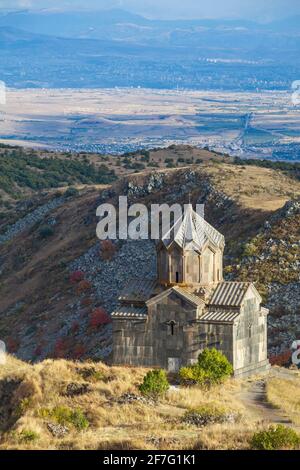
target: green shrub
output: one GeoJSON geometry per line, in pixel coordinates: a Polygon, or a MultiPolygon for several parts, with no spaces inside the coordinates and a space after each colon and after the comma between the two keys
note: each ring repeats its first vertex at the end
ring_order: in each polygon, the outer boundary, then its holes
{"type": "Polygon", "coordinates": [[[243,256],[247,257],[254,256],[257,254],[257,247],[252,243],[247,243],[246,245],[245,243],[244,249],[243,256]]]}
{"type": "Polygon", "coordinates": [[[186,367],[182,367],[179,372],[179,377],[182,384],[187,385],[192,385],[199,384],[203,385],[209,381],[209,378],[207,373],[196,364],[191,366],[186,367]]]}
{"type": "Polygon", "coordinates": [[[26,413],[26,412],[32,405],[32,398],[28,397],[24,397],[18,404],[16,410],[16,414],[21,417],[22,415],[26,413]]]}
{"type": "Polygon", "coordinates": [[[140,392],[144,395],[155,399],[163,395],[168,391],[169,387],[169,383],[167,377],[166,372],[160,369],[156,369],[158,370],[149,371],[144,378],[143,383],[139,387],[140,392]]]}
{"type": "Polygon", "coordinates": [[[300,436],[294,430],[283,425],[279,424],[280,425],[272,426],[267,430],[260,431],[254,434],[251,441],[251,448],[258,450],[287,450],[287,449],[291,450],[299,448],[300,444],[300,436]]]}
{"type": "Polygon", "coordinates": [[[64,194],[66,196],[64,197],[70,198],[78,195],[79,192],[78,191],[75,187],[69,187],[64,194]]]}
{"type": "Polygon", "coordinates": [[[77,409],[71,412],[70,423],[73,424],[76,429],[81,430],[87,429],[89,427],[89,423],[86,417],[83,412],[79,409],[77,409]]]}
{"type": "Polygon", "coordinates": [[[91,382],[103,381],[107,380],[107,378],[103,372],[101,371],[96,370],[94,367],[88,367],[86,368],[85,368],[78,370],[79,375],[83,377],[86,380],[93,381],[91,382]]]}
{"type": "Polygon", "coordinates": [[[39,231],[39,237],[43,239],[50,237],[54,234],[54,228],[49,225],[45,225],[41,227],[39,231]]]}
{"type": "Polygon", "coordinates": [[[39,439],[40,435],[36,432],[31,430],[24,429],[18,436],[20,441],[23,442],[30,443],[28,442],[33,442],[39,439]]]}
{"type": "Polygon", "coordinates": [[[89,424],[87,419],[82,410],[78,409],[73,410],[67,407],[63,406],[57,406],[51,410],[47,409],[43,409],[39,410],[39,416],[43,418],[50,418],[54,420],[59,424],[64,425],[70,424],[74,426],[78,430],[83,430],[88,428],[89,424]]]}
{"type": "Polygon", "coordinates": [[[233,374],[233,368],[231,364],[228,360],[225,355],[215,349],[216,348],[208,349],[207,348],[198,356],[198,366],[202,369],[208,374],[210,381],[217,383],[229,376],[233,374]]]}
{"type": "Polygon", "coordinates": [[[182,383],[186,385],[200,384],[201,385],[210,385],[222,382],[226,377],[230,376],[233,372],[232,366],[225,356],[214,348],[210,349],[206,349],[198,356],[198,363],[190,366],[181,368],[179,372],[179,376],[182,383]]]}

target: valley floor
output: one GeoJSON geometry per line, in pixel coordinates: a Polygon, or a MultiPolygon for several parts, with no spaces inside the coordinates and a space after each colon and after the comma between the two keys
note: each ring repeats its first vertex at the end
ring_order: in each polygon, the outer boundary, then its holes
{"type": "Polygon", "coordinates": [[[70,151],[100,152],[118,154],[144,149],[166,147],[172,144],[188,144],[202,147],[206,146],[228,154],[246,157],[262,157],[286,160],[299,160],[299,112],[292,107],[290,92],[229,92],[174,90],[160,90],[147,88],[65,89],[7,89],[7,101],[0,124],[0,142],[14,145],[19,144],[70,151]]]}

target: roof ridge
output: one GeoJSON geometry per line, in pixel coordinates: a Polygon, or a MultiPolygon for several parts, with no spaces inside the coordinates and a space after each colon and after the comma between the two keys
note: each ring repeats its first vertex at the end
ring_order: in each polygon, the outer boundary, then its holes
{"type": "Polygon", "coordinates": [[[213,293],[211,298],[209,302],[209,306],[240,306],[248,290],[251,285],[255,287],[252,282],[232,281],[221,281],[217,286],[213,293]]]}
{"type": "Polygon", "coordinates": [[[201,215],[194,211],[192,206],[190,203],[185,210],[183,215],[176,220],[170,230],[162,235],[162,241],[165,245],[169,246],[173,240],[182,248],[186,247],[189,243],[193,243],[196,249],[201,250],[207,241],[209,241],[219,247],[225,243],[224,236],[215,228],[204,219],[201,215]]]}

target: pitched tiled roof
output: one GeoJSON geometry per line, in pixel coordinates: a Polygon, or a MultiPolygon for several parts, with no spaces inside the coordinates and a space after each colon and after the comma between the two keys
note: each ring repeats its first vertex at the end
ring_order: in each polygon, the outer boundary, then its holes
{"type": "Polygon", "coordinates": [[[209,305],[226,306],[240,306],[247,291],[251,283],[247,282],[220,282],[217,287],[212,296],[209,302],[209,305]]]}
{"type": "Polygon", "coordinates": [[[215,309],[208,311],[202,316],[201,317],[199,321],[211,322],[228,323],[232,323],[240,314],[241,313],[237,310],[219,309],[215,309]]]}
{"type": "Polygon", "coordinates": [[[128,319],[133,318],[141,318],[139,319],[147,318],[147,309],[145,306],[140,308],[130,306],[126,306],[122,305],[124,306],[119,306],[112,312],[111,316],[114,318],[124,318],[128,319]]]}
{"type": "Polygon", "coordinates": [[[149,299],[154,289],[156,282],[157,281],[153,279],[149,280],[145,279],[130,279],[122,291],[119,297],[119,301],[124,302],[144,302],[149,299]]]}
{"type": "Polygon", "coordinates": [[[219,247],[224,245],[225,241],[223,236],[202,217],[194,211],[191,204],[189,204],[183,218],[179,218],[168,232],[162,236],[162,241],[167,248],[172,242],[175,242],[182,248],[194,250],[201,250],[204,245],[210,240],[215,245],[219,247]]]}
{"type": "Polygon", "coordinates": [[[193,293],[189,291],[185,288],[183,287],[175,286],[171,289],[174,291],[178,293],[179,293],[179,295],[183,297],[187,300],[198,306],[199,305],[204,305],[205,303],[203,299],[193,293]]]}

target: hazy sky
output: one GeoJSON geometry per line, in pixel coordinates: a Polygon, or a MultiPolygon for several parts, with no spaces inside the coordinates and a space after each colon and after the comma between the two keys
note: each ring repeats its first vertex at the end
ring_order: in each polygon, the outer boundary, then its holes
{"type": "Polygon", "coordinates": [[[262,21],[266,21],[276,19],[280,19],[300,13],[300,0],[225,0],[185,0],[0,0],[0,8],[4,9],[21,8],[32,8],[77,9],[82,8],[91,9],[114,8],[121,8],[144,15],[148,17],[165,18],[239,18],[254,19],[262,21]]]}

